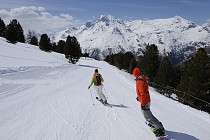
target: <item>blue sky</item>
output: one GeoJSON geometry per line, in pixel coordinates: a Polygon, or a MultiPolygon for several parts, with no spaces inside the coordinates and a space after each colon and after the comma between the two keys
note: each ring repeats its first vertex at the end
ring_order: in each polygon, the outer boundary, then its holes
{"type": "MultiPolygon", "coordinates": [[[[59,24],[61,28],[66,27],[73,26],[77,24],[81,24],[87,21],[91,21],[99,17],[101,14],[108,13],[118,18],[123,19],[155,19],[170,18],[176,16],[180,16],[186,19],[194,22],[199,25],[209,22],[210,24],[210,0],[0,0],[0,17],[4,20],[8,22],[12,19],[16,18],[24,24],[24,27],[29,28],[29,24],[33,18],[33,24],[34,28],[38,28],[34,26],[36,25],[40,25],[39,29],[40,28],[44,28],[41,24],[48,23],[52,23],[52,20],[56,20],[53,25],[48,28],[55,28],[59,24]],[[35,22],[36,18],[39,22],[35,22]],[[29,7],[33,5],[35,7],[29,7]],[[62,23],[60,22],[62,19],[62,23]]],[[[46,26],[44,30],[48,30],[46,26]]]]}
{"type": "Polygon", "coordinates": [[[50,12],[54,14],[67,13],[79,19],[84,20],[91,20],[95,18],[104,13],[108,13],[119,18],[124,19],[128,18],[135,19],[150,19],[167,18],[172,17],[177,15],[189,20],[191,20],[196,23],[200,25],[207,21],[210,17],[210,0],[23,0],[19,1],[15,0],[0,0],[1,4],[0,8],[14,8],[20,6],[41,6],[45,8],[50,12]]]}
{"type": "MultiPolygon", "coordinates": [[[[148,19],[165,18],[172,17],[177,15],[195,22],[198,24],[203,24],[206,20],[210,18],[210,1],[208,0],[102,0],[87,0],[84,2],[85,0],[73,0],[67,4],[66,10],[74,16],[84,19],[86,19],[97,16],[104,13],[109,13],[117,17],[122,18],[142,19],[146,18],[148,19]],[[70,7],[73,9],[68,9],[68,7],[70,7]]],[[[64,1],[66,0],[61,0],[64,1]]]]}

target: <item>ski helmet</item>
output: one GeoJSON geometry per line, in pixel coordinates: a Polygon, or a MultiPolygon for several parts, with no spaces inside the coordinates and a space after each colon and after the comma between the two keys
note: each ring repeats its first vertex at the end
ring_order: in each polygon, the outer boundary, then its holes
{"type": "Polygon", "coordinates": [[[134,76],[136,77],[140,76],[140,69],[139,68],[135,68],[133,71],[134,76]]]}

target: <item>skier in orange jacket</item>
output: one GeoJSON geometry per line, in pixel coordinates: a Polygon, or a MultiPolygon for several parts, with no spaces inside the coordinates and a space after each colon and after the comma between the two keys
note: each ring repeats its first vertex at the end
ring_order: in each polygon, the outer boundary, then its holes
{"type": "Polygon", "coordinates": [[[156,128],[154,133],[158,135],[164,133],[164,128],[161,122],[159,122],[157,118],[153,115],[150,109],[150,105],[151,99],[150,101],[150,96],[148,88],[148,84],[146,78],[146,76],[140,73],[140,69],[139,68],[135,68],[133,71],[133,73],[136,79],[136,85],[137,101],[139,101],[141,105],[141,110],[143,115],[147,122],[149,126],[152,126],[156,128]]]}

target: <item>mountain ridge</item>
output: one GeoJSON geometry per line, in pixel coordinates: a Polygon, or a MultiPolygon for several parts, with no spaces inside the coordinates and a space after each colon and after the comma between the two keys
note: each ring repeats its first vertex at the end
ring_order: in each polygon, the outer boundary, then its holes
{"type": "Polygon", "coordinates": [[[89,53],[93,57],[104,59],[108,55],[113,53],[124,52],[130,51],[137,55],[141,55],[146,46],[149,44],[154,44],[158,46],[160,53],[166,52],[175,54],[176,56],[183,55],[183,58],[188,56],[192,53],[198,48],[202,47],[209,46],[210,42],[210,25],[207,23],[200,26],[191,21],[185,19],[179,16],[171,17],[173,18],[147,20],[149,19],[133,20],[122,20],[113,16],[109,14],[104,14],[99,16],[99,18],[91,22],[87,22],[82,26],[64,30],[51,35],[52,41],[57,42],[60,40],[65,40],[68,35],[76,37],[80,43],[83,52],[89,53]]]}

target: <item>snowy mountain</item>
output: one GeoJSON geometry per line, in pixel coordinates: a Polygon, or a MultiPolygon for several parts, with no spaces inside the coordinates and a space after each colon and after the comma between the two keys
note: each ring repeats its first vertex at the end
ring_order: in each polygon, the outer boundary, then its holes
{"type": "Polygon", "coordinates": [[[196,48],[202,47],[210,45],[210,28],[209,24],[204,24],[202,27],[196,24],[179,16],[176,16],[172,18],[165,19],[143,20],[132,20],[126,21],[116,18],[109,14],[102,15],[96,20],[92,22],[88,22],[84,25],[80,27],[69,29],[56,33],[52,36],[52,40],[57,43],[60,39],[65,40],[68,35],[75,36],[78,40],[84,52],[89,52],[91,56],[98,55],[102,58],[111,53],[116,53],[122,51],[130,51],[135,53],[140,54],[147,44],[156,44],[158,47],[161,54],[164,50],[167,52],[171,52],[177,54],[182,54],[187,56],[196,50],[196,48]]]}
{"type": "MultiPolygon", "coordinates": [[[[98,61],[91,59],[81,58],[76,65],[69,64],[62,54],[50,53],[42,52],[35,46],[19,43],[15,44],[8,44],[5,39],[0,38],[0,139],[3,140],[100,140],[156,140],[154,135],[145,124],[145,120],[141,112],[140,104],[136,100],[135,82],[133,76],[118,69],[103,61],[98,61]],[[107,97],[109,103],[114,106],[111,108],[105,107],[95,99],[96,93],[93,87],[88,91],[88,87],[95,68],[98,68],[105,81],[103,91],[107,97]]],[[[165,127],[166,131],[173,140],[207,140],[210,136],[210,119],[209,114],[192,108],[167,98],[157,92],[153,88],[149,88],[152,100],[151,109],[154,115],[162,122],[165,127]]]]}

